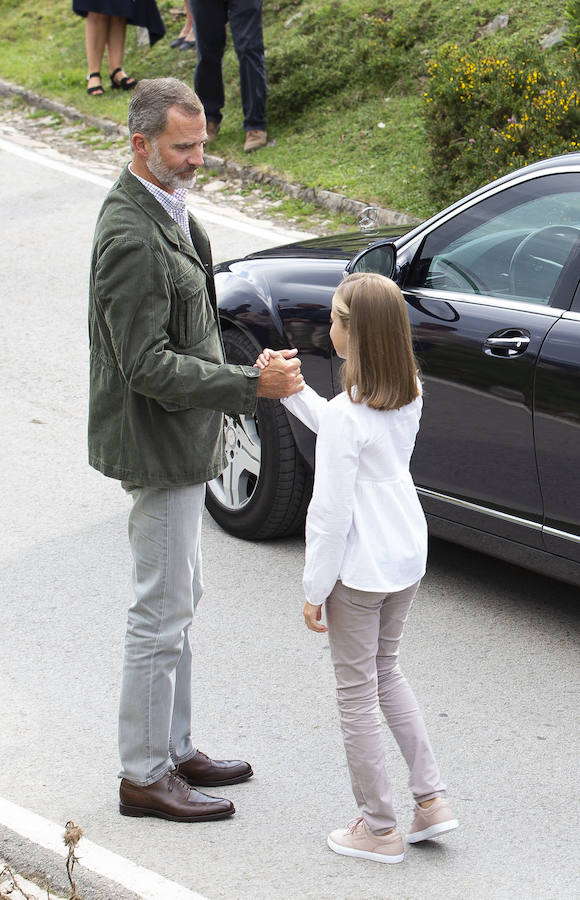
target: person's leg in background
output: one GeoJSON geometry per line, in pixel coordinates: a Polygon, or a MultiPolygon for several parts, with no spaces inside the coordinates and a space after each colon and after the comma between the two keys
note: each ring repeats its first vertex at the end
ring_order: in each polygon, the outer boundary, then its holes
{"type": "Polygon", "coordinates": [[[136,85],[136,79],[131,76],[127,76],[123,68],[123,63],[125,48],[126,26],[126,18],[117,16],[110,16],[109,30],[107,38],[107,51],[111,85],[114,88],[120,88],[126,90],[132,90],[136,85]]]}
{"type": "Polygon", "coordinates": [[[225,101],[222,68],[222,61],[225,47],[227,12],[224,0],[190,0],[193,14],[198,58],[194,76],[194,87],[204,106],[207,122],[208,139],[211,143],[217,135],[222,117],[222,109],[225,101]]]}
{"type": "Polygon", "coordinates": [[[193,15],[191,7],[190,0],[184,0],[184,5],[185,21],[177,38],[171,41],[170,46],[172,49],[183,50],[187,50],[195,46],[195,37],[193,15]]]}
{"type": "Polygon", "coordinates": [[[88,67],[87,85],[87,92],[93,96],[101,96],[104,92],[102,85],[100,71],[108,35],[110,17],[104,14],[88,12],[85,23],[85,42],[88,67]]]}
{"type": "Polygon", "coordinates": [[[185,34],[182,43],[179,48],[180,51],[188,50],[195,46],[196,43],[195,38],[195,33],[193,13],[190,0],[185,0],[184,6],[186,13],[186,20],[184,28],[185,34]]]}
{"type": "Polygon", "coordinates": [[[246,132],[246,142],[244,148],[247,152],[257,149],[267,143],[266,123],[266,94],[267,90],[262,18],[262,0],[231,0],[228,4],[228,14],[233,41],[239,64],[241,94],[244,117],[244,128],[246,132]]]}

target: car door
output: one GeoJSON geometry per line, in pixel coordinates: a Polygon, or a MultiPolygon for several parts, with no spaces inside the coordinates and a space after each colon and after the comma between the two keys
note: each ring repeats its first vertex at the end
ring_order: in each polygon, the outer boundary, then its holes
{"type": "MultiPolygon", "coordinates": [[[[424,378],[424,409],[421,430],[413,459],[413,473],[426,513],[543,549],[543,501],[534,443],[534,391],[537,362],[549,334],[560,322],[571,297],[562,286],[580,237],[580,172],[557,171],[538,177],[524,177],[489,191],[437,222],[400,251],[398,262],[414,334],[416,350],[424,378]]],[[[551,437],[545,436],[544,456],[551,437]]]]}
{"type": "Polygon", "coordinates": [[[544,539],[547,550],[580,563],[580,482],[578,475],[580,460],[580,289],[578,282],[580,275],[580,253],[570,271],[569,285],[570,293],[576,289],[571,310],[565,313],[550,331],[542,347],[536,373],[535,431],[539,476],[544,502],[544,539]]]}

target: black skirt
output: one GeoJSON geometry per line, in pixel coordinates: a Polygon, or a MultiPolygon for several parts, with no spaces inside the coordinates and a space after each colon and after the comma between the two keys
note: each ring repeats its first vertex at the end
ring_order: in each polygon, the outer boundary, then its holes
{"type": "Polygon", "coordinates": [[[73,0],[73,12],[82,16],[86,16],[88,12],[124,17],[129,24],[147,28],[149,32],[150,47],[164,36],[166,29],[156,4],[155,0],[73,0]]]}

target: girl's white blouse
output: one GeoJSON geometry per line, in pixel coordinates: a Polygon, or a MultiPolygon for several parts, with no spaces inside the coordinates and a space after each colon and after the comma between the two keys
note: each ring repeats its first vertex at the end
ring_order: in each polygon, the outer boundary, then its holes
{"type": "Polygon", "coordinates": [[[362,591],[388,593],[402,590],[418,581],[425,573],[427,550],[427,525],[409,469],[422,409],[422,396],[398,410],[381,411],[372,409],[363,403],[353,403],[344,391],[328,402],[307,386],[302,391],[282,401],[286,408],[317,434],[314,488],[306,523],[306,555],[303,582],[307,600],[314,605],[323,604],[339,578],[345,586],[362,591]]]}

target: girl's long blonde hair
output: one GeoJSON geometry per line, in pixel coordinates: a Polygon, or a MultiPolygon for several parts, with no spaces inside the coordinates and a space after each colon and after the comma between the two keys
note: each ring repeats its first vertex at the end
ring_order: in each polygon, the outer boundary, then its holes
{"type": "Polygon", "coordinates": [[[370,273],[350,274],[341,283],[334,294],[334,312],[349,331],[348,353],[341,375],[344,388],[353,402],[364,402],[371,408],[382,410],[398,409],[414,400],[421,393],[417,383],[418,369],[412,346],[410,325],[405,302],[401,291],[393,281],[379,274],[370,273]]]}

